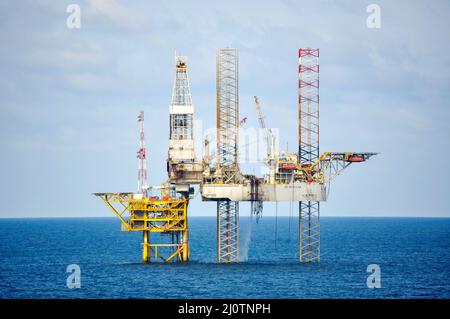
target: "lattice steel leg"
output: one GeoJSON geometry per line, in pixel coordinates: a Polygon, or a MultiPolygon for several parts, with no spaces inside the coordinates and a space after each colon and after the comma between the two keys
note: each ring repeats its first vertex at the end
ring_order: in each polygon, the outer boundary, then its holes
{"type": "Polygon", "coordinates": [[[315,201],[309,201],[305,202],[299,202],[299,258],[300,262],[316,262],[320,261],[320,203],[315,201]]]}
{"type": "Polygon", "coordinates": [[[219,201],[217,204],[217,262],[222,263],[239,262],[239,203],[232,201],[219,201]]]}

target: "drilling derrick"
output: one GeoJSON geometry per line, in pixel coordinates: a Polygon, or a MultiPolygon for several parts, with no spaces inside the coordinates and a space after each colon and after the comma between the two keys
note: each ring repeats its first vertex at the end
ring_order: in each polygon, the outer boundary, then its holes
{"type": "MultiPolygon", "coordinates": [[[[319,158],[319,49],[307,49],[299,49],[299,107],[298,136],[299,154],[298,159],[301,168],[310,168],[319,158]]],[[[319,201],[299,201],[299,256],[300,262],[320,261],[320,205],[319,201]]],[[[312,179],[308,178],[307,181],[312,183],[312,179]]]]}
{"type": "MultiPolygon", "coordinates": [[[[238,130],[239,126],[238,91],[238,53],[236,49],[218,49],[216,53],[216,81],[217,111],[217,138],[218,170],[220,174],[221,183],[226,184],[236,183],[240,176],[238,164],[238,130]]],[[[239,219],[239,202],[227,199],[217,201],[217,262],[237,262],[239,257],[239,229],[238,225],[239,219]]]]}
{"type": "Polygon", "coordinates": [[[168,163],[167,167],[170,184],[197,184],[201,182],[202,174],[202,165],[196,159],[194,145],[194,108],[190,91],[188,72],[187,57],[183,56],[175,56],[175,75],[172,98],[169,110],[170,118],[170,126],[168,163]]]}

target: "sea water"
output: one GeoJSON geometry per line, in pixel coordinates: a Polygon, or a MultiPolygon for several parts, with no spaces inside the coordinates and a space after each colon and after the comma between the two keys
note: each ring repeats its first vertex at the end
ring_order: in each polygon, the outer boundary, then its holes
{"type": "Polygon", "coordinates": [[[248,219],[241,218],[241,235],[248,245],[247,261],[236,264],[216,264],[216,218],[190,217],[191,261],[185,264],[141,263],[141,233],[120,232],[120,222],[113,218],[0,219],[0,298],[7,298],[450,298],[450,218],[373,218],[321,217],[321,263],[303,264],[298,263],[298,220],[280,216],[275,224],[275,218],[264,216],[257,225],[254,218],[250,234],[248,234],[248,219]],[[70,289],[67,284],[67,265],[76,264],[80,267],[80,289],[70,289]],[[367,267],[373,264],[380,266],[380,288],[369,289],[367,267]]]}

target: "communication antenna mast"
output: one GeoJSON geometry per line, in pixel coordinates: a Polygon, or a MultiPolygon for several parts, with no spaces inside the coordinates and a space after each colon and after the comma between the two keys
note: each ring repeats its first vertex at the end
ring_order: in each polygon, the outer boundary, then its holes
{"type": "Polygon", "coordinates": [[[144,127],[144,111],[140,111],[138,117],[138,121],[140,128],[140,144],[139,148],[137,152],[137,157],[139,161],[138,164],[138,193],[145,194],[147,183],[147,177],[146,154],[145,140],[144,127]]]}

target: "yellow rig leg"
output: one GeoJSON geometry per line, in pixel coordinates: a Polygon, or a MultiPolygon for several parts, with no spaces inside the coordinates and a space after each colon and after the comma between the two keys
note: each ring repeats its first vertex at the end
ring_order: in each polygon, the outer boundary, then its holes
{"type": "Polygon", "coordinates": [[[143,248],[142,259],[144,263],[147,263],[149,260],[149,231],[143,231],[143,248]]]}
{"type": "Polygon", "coordinates": [[[186,230],[182,232],[182,261],[184,262],[189,260],[189,250],[188,235],[188,231],[186,228],[186,230]]]}

